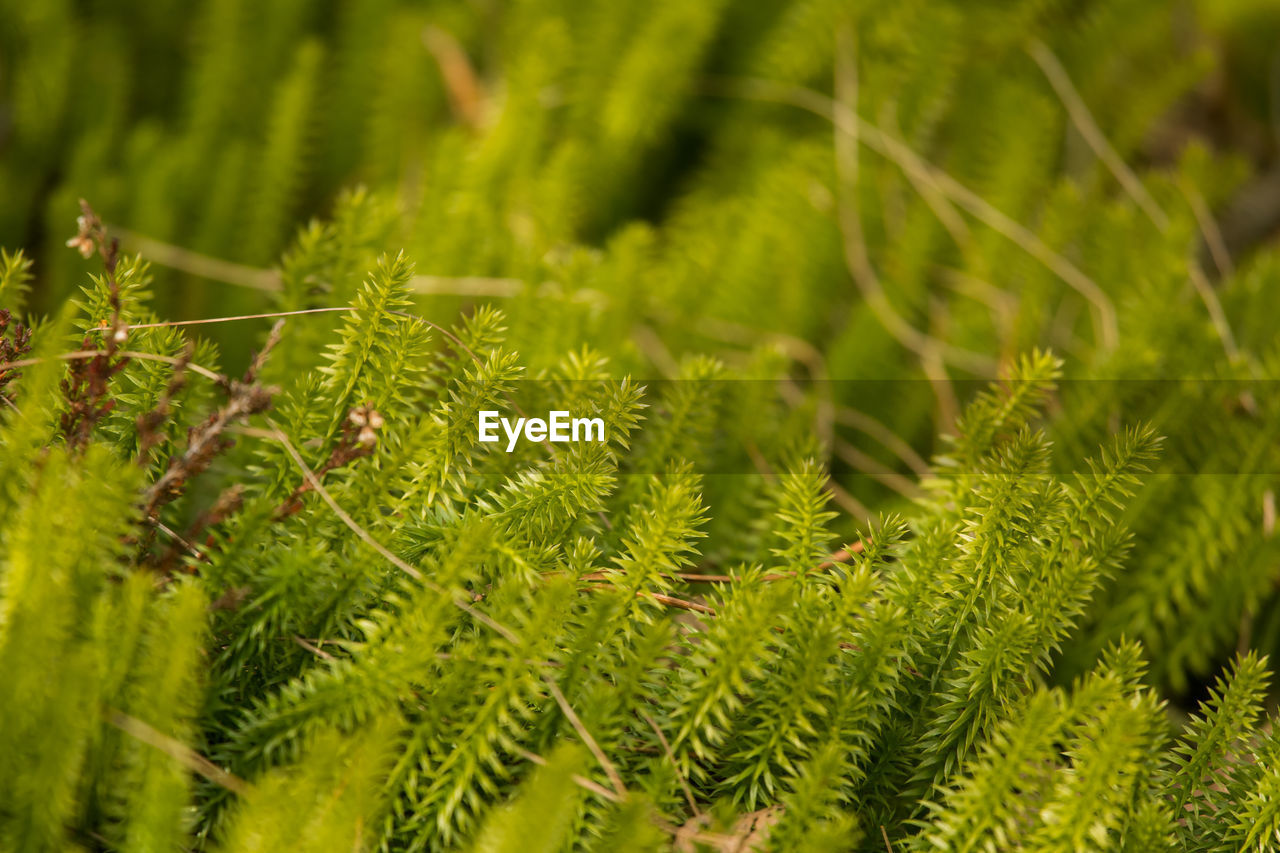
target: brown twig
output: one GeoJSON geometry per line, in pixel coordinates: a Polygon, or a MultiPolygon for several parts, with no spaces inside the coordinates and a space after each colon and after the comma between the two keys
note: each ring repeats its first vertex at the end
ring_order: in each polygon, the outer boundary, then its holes
{"type": "Polygon", "coordinates": [[[657,602],[672,607],[710,615],[714,615],[716,611],[712,607],[688,600],[653,592],[641,591],[636,593],[637,597],[648,597],[657,602]]]}
{"type": "Polygon", "coordinates": [[[169,527],[162,522],[157,521],[154,526],[159,531],[173,540],[176,544],[171,546],[176,552],[176,546],[180,546],[186,549],[190,555],[198,559],[204,559],[202,552],[191,542],[186,538],[169,527]]]}
{"type": "Polygon", "coordinates": [[[1161,231],[1169,227],[1168,216],[1146,189],[1142,183],[1114,149],[1098,126],[1083,99],[1077,91],[1065,69],[1050,49],[1042,41],[1034,40],[1026,50],[1039,67],[1066,109],[1071,120],[1085,141],[1126,192],[1161,231]]]}
{"type": "MultiPolygon", "coordinates": [[[[624,801],[617,794],[593,781],[578,774],[574,774],[571,778],[573,782],[584,789],[597,795],[610,802],[617,803],[624,801]]],[[[543,757],[523,748],[516,748],[514,752],[534,764],[540,766],[547,766],[547,761],[543,757]]]]}
{"type": "Polygon", "coordinates": [[[830,480],[826,485],[826,489],[830,494],[835,503],[848,514],[864,520],[871,520],[873,515],[868,507],[835,482],[830,480]]]}
{"type": "Polygon", "coordinates": [[[678,771],[678,765],[672,747],[657,723],[647,712],[639,711],[637,712],[652,729],[656,735],[666,756],[676,770],[677,780],[681,787],[687,802],[693,814],[697,817],[701,817],[702,813],[683,774],[678,771]]]}
{"type": "MultiPolygon", "coordinates": [[[[59,419],[60,430],[71,449],[83,447],[88,441],[96,424],[115,408],[115,400],[106,399],[110,379],[123,370],[130,359],[126,356],[117,357],[117,351],[127,338],[127,328],[122,324],[120,291],[116,271],[119,259],[119,241],[108,236],[104,225],[87,201],[80,198],[81,215],[77,219],[77,234],[65,242],[68,247],[77,249],[86,260],[97,252],[101,257],[107,285],[110,319],[100,331],[104,332],[103,351],[86,361],[73,361],[67,376],[59,383],[68,406],[59,419]]],[[[87,350],[92,344],[87,334],[82,345],[87,350]]]]}
{"type": "Polygon", "coordinates": [[[283,319],[274,326],[263,347],[252,360],[241,381],[223,379],[229,397],[228,402],[212,414],[201,424],[189,430],[186,449],[183,453],[171,457],[167,469],[144,493],[144,517],[154,520],[160,507],[179,496],[190,479],[206,470],[216,456],[230,446],[232,442],[223,435],[230,424],[266,410],[270,406],[273,390],[257,384],[258,375],[270,351],[279,341],[283,325],[283,319]]]}
{"type": "Polygon", "coordinates": [[[855,135],[859,142],[894,163],[906,173],[915,175],[950,201],[1026,252],[1089,302],[1095,308],[1097,339],[1104,350],[1113,350],[1118,343],[1118,327],[1115,307],[1103,289],[1070,261],[1049,247],[1033,232],[998,209],[950,175],[923,158],[903,142],[864,118],[844,104],[813,89],[760,78],[704,78],[702,93],[714,97],[729,97],[784,104],[813,113],[831,122],[844,133],[855,135]]]}
{"type": "Polygon", "coordinates": [[[440,71],[451,110],[460,123],[471,130],[477,129],[481,121],[484,96],[480,82],[470,61],[460,43],[451,33],[434,26],[427,26],[421,33],[422,42],[435,60],[440,71]]]}
{"type": "MultiPolygon", "coordinates": [[[[109,346],[106,350],[98,351],[90,358],[73,360],[67,376],[60,382],[60,388],[67,403],[67,408],[60,416],[59,423],[60,431],[71,448],[78,448],[87,443],[95,425],[115,408],[116,400],[105,400],[109,381],[128,364],[128,357],[113,359],[113,347],[109,346]]],[[[90,347],[90,341],[86,338],[83,346],[90,347]]]]}
{"type": "MultiPolygon", "coordinates": [[[[109,237],[101,220],[86,200],[80,199],[81,214],[77,219],[77,234],[65,242],[68,247],[77,249],[86,260],[97,252],[101,256],[107,284],[110,319],[100,331],[104,333],[103,350],[87,361],[74,360],[60,386],[68,406],[60,417],[60,429],[69,446],[77,449],[87,443],[95,425],[115,408],[115,400],[106,400],[109,381],[127,365],[129,357],[116,358],[117,351],[127,338],[127,331],[122,325],[119,285],[116,273],[119,257],[119,241],[109,237]]],[[[86,334],[82,346],[88,350],[93,344],[86,334]]]]}
{"type": "MultiPolygon", "coordinates": [[[[125,244],[156,264],[201,278],[270,293],[283,292],[283,287],[279,271],[242,265],[192,251],[185,248],[148,237],[112,224],[108,229],[121,237],[125,244]]],[[[408,288],[416,294],[473,297],[508,298],[516,296],[526,289],[526,281],[514,278],[475,276],[447,276],[418,274],[409,279],[408,288]]],[[[313,313],[319,311],[348,311],[347,307],[304,310],[284,313],[313,313]]]]}
{"type": "Polygon", "coordinates": [[[318,646],[295,634],[292,639],[296,644],[324,660],[331,661],[335,659],[334,656],[326,652],[318,646]]]}
{"type": "MultiPolygon", "coordinates": [[[[0,370],[32,366],[51,359],[55,360],[76,361],[92,359],[106,354],[106,349],[87,348],[45,357],[35,357],[0,363],[0,370]]],[[[152,361],[176,365],[179,360],[177,357],[154,353],[121,350],[118,355],[132,359],[152,361]]],[[[187,369],[213,381],[223,387],[227,381],[227,377],[197,364],[189,363],[187,369]]]]}
{"type": "Polygon", "coordinates": [[[554,680],[544,674],[543,679],[556,702],[580,738],[592,753],[610,781],[620,801],[628,799],[628,791],[615,767],[579,718],[554,680]]]}
{"type": "Polygon", "coordinates": [[[853,554],[860,554],[864,552],[865,544],[861,539],[837,551],[827,560],[817,566],[819,570],[833,567],[838,563],[844,563],[851,559],[853,554]]]}
{"type": "MultiPolygon", "coordinates": [[[[1161,233],[1169,231],[1170,223],[1167,215],[1111,145],[1093,118],[1092,114],[1072,83],[1066,71],[1053,53],[1042,42],[1036,41],[1027,49],[1065,106],[1073,123],[1091,149],[1161,233]]],[[[1198,259],[1193,256],[1188,262],[1188,275],[1198,295],[1203,302],[1228,357],[1234,359],[1238,357],[1239,351],[1230,325],[1216,292],[1209,281],[1198,259]]],[[[1231,261],[1220,231],[1198,192],[1187,188],[1184,181],[1179,183],[1199,226],[1209,252],[1220,273],[1225,275],[1231,268],[1231,261]]]]}
{"type": "Polygon", "coordinates": [[[167,736],[141,720],[114,709],[106,709],[105,716],[109,723],[134,738],[168,755],[180,764],[217,785],[236,794],[244,794],[248,789],[248,782],[225,770],[177,739],[167,736]]]}
{"type": "MultiPolygon", "coordinates": [[[[192,544],[204,531],[223,522],[243,506],[244,485],[237,483],[223,490],[209,509],[203,512],[191,523],[184,536],[179,536],[159,522],[155,522],[156,527],[169,535],[172,541],[167,549],[155,563],[156,569],[162,574],[169,574],[178,558],[181,545],[198,561],[208,562],[208,556],[192,544]]],[[[211,545],[212,540],[206,540],[206,546],[211,545]]]]}
{"type": "Polygon", "coordinates": [[[858,471],[872,478],[909,499],[920,497],[921,489],[914,480],[896,471],[843,439],[836,439],[834,445],[835,455],[858,471]]]}
{"type": "MultiPolygon", "coordinates": [[[[846,266],[865,303],[886,331],[904,347],[922,356],[932,350],[942,353],[947,359],[963,369],[982,375],[993,368],[993,360],[988,356],[940,341],[919,330],[903,317],[892,304],[871,262],[864,237],[857,195],[859,180],[859,127],[856,123],[847,128],[833,124],[837,179],[839,183],[836,206],[846,266]]],[[[836,102],[853,115],[857,115],[858,84],[857,65],[852,29],[844,28],[837,33],[838,45],[835,80],[836,102]]]]}

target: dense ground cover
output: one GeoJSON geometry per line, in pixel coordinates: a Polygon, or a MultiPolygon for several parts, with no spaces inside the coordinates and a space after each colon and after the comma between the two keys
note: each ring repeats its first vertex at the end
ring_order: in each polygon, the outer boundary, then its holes
{"type": "Polygon", "coordinates": [[[1268,2],[893,2],[398,2],[0,3],[0,413],[0,848],[21,850],[474,849],[1273,850],[1280,841],[1280,754],[1268,657],[1280,643],[1275,491],[1280,433],[1276,151],[1280,15],[1268,2]],[[514,420],[561,411],[602,424],[605,441],[479,441],[487,411],[514,420]]]}

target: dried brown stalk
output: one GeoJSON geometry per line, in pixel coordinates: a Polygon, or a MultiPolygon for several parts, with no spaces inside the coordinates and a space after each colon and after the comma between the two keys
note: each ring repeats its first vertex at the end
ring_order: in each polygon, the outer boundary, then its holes
{"type": "MultiPolygon", "coordinates": [[[[87,443],[95,425],[115,408],[115,400],[106,399],[109,380],[125,368],[129,360],[127,356],[116,357],[120,346],[127,338],[127,328],[121,323],[121,301],[116,271],[119,259],[119,241],[108,237],[105,226],[86,200],[80,199],[81,215],[77,219],[78,233],[65,243],[87,259],[97,253],[101,256],[107,284],[111,317],[105,329],[103,351],[86,361],[72,361],[67,377],[60,384],[69,407],[60,417],[60,429],[69,446],[78,449],[87,443]]],[[[87,335],[81,346],[86,350],[93,349],[93,343],[87,335]]]]}
{"type": "MultiPolygon", "coordinates": [[[[8,310],[0,309],[0,365],[19,360],[31,351],[32,344],[31,330],[26,326],[14,320],[8,310]]],[[[21,376],[21,372],[14,368],[0,367],[0,398],[12,404],[12,396],[4,390],[9,383],[21,376]]]]}
{"type": "Polygon", "coordinates": [[[114,709],[106,709],[105,716],[110,724],[138,740],[168,755],[181,765],[225,789],[237,794],[244,794],[249,786],[244,780],[226,771],[182,742],[160,732],[141,720],[114,709]]]}
{"type": "Polygon", "coordinates": [[[231,446],[232,442],[223,435],[228,426],[235,422],[264,411],[271,405],[273,390],[257,384],[258,375],[269,352],[279,341],[284,321],[278,321],[271,331],[265,344],[255,357],[241,380],[223,379],[229,398],[225,405],[213,413],[201,424],[189,430],[186,449],[181,453],[170,458],[168,468],[145,492],[144,517],[154,520],[160,507],[182,494],[188,481],[206,470],[216,456],[231,446]]]}

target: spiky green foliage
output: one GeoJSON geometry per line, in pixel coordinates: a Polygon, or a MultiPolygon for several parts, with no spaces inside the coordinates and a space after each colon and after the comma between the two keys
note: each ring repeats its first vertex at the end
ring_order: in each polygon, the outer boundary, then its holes
{"type": "Polygon", "coordinates": [[[1280,844],[1280,756],[1266,656],[1280,645],[1275,297],[1280,265],[1255,232],[1267,209],[1232,202],[1266,190],[1269,52],[1277,18],[1262,2],[829,2],[379,2],[0,3],[0,242],[22,247],[0,261],[0,846],[6,849],[199,850],[1268,850],[1280,844]],[[510,417],[564,410],[605,423],[603,443],[477,442],[478,415],[494,409],[510,417]],[[84,230],[66,245],[80,196],[91,200],[125,248],[84,230]]]}
{"type": "MultiPolygon", "coordinates": [[[[609,429],[605,444],[483,446],[467,428],[474,389],[495,381],[491,405],[506,403],[508,360],[481,356],[465,340],[501,347],[501,318],[486,314],[445,335],[457,351],[386,345],[418,321],[395,312],[409,275],[404,259],[387,259],[372,275],[311,372],[292,381],[324,407],[266,421],[244,440],[261,446],[228,455],[241,504],[171,569],[155,561],[157,535],[177,536],[190,509],[175,501],[140,519],[128,507],[167,466],[129,466],[138,446],[102,421],[86,449],[27,450],[31,482],[7,493],[4,666],[23,701],[5,709],[13,783],[60,774],[62,790],[13,789],[4,829],[17,847],[51,844],[69,832],[132,847],[183,841],[227,849],[512,847],[532,821],[546,821],[540,842],[608,845],[638,819],[654,845],[734,834],[782,848],[852,848],[883,833],[920,849],[1144,849],[1180,838],[1202,850],[1254,842],[1269,829],[1270,737],[1258,728],[1264,665],[1247,656],[1175,750],[1137,647],[1123,646],[1068,692],[1047,681],[1055,653],[1076,628],[1097,590],[1127,559],[1119,518],[1160,444],[1147,429],[1123,431],[1069,482],[1054,474],[1037,404],[1053,392],[1057,361],[1036,355],[968,407],[937,477],[906,519],[888,518],[837,556],[826,477],[812,452],[789,449],[782,402],[757,410],[776,425],[766,452],[780,469],[736,498],[764,513],[752,561],[711,573],[697,560],[710,514],[696,465],[716,430],[678,430],[693,414],[685,385],[645,408],[643,387],[605,378],[605,364],[577,352],[521,396],[600,412],[609,429]],[[374,439],[356,445],[339,407],[370,412],[370,398],[384,408],[374,439]],[[38,649],[73,679],[50,685],[19,651],[38,649]],[[414,376],[416,405],[394,396],[414,376]],[[67,734],[53,743],[35,734],[48,724],[67,734]]],[[[20,456],[29,415],[7,416],[5,445],[20,456]]],[[[181,440],[161,443],[171,460],[183,457],[181,440]]],[[[153,404],[121,394],[122,411],[153,404]]]]}

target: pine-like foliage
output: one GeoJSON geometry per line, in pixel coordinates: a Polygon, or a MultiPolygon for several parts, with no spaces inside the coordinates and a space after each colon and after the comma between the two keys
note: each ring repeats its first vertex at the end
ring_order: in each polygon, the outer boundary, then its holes
{"type": "Polygon", "coordinates": [[[1274,323],[1280,256],[1231,213],[1268,157],[1273,49],[1280,20],[1261,3],[746,0],[486,3],[383,0],[89,4],[0,0],[0,243],[0,324],[0,850],[473,850],[1262,851],[1280,848],[1280,747],[1268,655],[1280,647],[1280,537],[1275,536],[1280,362],[1274,323]],[[513,419],[563,411],[603,423],[603,441],[478,441],[478,419],[491,410],[513,419]]]}

